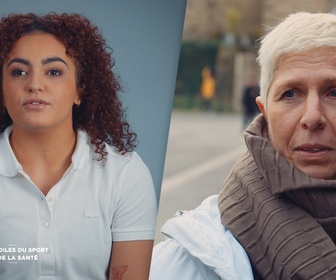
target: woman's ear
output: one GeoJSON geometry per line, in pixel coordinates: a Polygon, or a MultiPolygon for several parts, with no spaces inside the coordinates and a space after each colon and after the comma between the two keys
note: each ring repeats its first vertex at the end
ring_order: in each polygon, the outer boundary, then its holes
{"type": "Polygon", "coordinates": [[[263,104],[262,99],[259,95],[256,99],[256,102],[260,110],[266,119],[266,113],[264,103],[263,104]]]}
{"type": "Polygon", "coordinates": [[[79,107],[81,103],[81,100],[78,98],[76,98],[75,102],[74,100],[74,105],[77,107],[79,107]]]}
{"type": "Polygon", "coordinates": [[[77,87],[77,96],[74,103],[78,108],[79,106],[83,100],[85,85],[83,84],[77,87]]]}

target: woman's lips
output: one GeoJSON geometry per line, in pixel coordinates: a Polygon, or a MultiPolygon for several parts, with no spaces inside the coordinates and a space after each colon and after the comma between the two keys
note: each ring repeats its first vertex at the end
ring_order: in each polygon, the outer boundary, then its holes
{"type": "Polygon", "coordinates": [[[34,109],[32,110],[41,109],[48,105],[48,102],[44,101],[46,100],[38,99],[31,99],[24,102],[23,106],[28,109],[34,109]]]}
{"type": "Polygon", "coordinates": [[[329,152],[333,150],[332,148],[326,145],[318,144],[305,144],[295,148],[295,150],[299,155],[302,158],[309,160],[316,160],[324,158],[329,152]]]}

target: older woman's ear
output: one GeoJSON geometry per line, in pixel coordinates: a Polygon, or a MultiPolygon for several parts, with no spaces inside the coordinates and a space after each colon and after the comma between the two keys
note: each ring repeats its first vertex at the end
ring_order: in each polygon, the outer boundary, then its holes
{"type": "Polygon", "coordinates": [[[256,102],[260,110],[264,116],[266,120],[266,113],[264,104],[261,97],[259,96],[257,97],[256,98],[256,102]]]}

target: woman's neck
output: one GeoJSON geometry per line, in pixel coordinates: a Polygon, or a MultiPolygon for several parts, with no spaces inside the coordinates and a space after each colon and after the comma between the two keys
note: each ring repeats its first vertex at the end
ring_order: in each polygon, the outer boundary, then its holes
{"type": "Polygon", "coordinates": [[[27,173],[38,188],[46,195],[53,185],[57,183],[71,164],[71,158],[76,146],[76,133],[72,129],[68,131],[36,132],[27,131],[13,128],[12,134],[10,136],[10,144],[17,159],[22,166],[23,170],[27,173]]]}

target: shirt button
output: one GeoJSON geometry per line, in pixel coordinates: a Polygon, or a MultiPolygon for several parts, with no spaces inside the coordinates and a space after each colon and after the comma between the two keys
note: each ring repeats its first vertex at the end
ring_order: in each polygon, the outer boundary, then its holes
{"type": "Polygon", "coordinates": [[[49,227],[49,223],[47,222],[43,222],[43,226],[44,228],[48,228],[49,227]]]}
{"type": "Polygon", "coordinates": [[[52,202],[53,200],[53,198],[51,196],[49,199],[48,197],[48,202],[52,202]]]}

